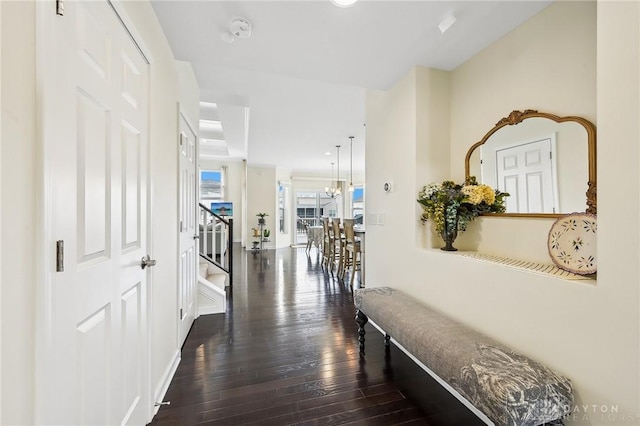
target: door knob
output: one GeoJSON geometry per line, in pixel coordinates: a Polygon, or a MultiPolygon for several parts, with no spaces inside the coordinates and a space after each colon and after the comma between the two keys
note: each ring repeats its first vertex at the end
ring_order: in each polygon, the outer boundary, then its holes
{"type": "Polygon", "coordinates": [[[140,265],[143,270],[148,266],[149,267],[155,266],[156,264],[156,260],[153,259],[152,260],[148,254],[141,259],[141,265],[140,265]]]}

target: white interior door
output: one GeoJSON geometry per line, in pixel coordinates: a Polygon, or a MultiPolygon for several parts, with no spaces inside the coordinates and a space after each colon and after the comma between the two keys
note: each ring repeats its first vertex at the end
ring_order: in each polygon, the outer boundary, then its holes
{"type": "Polygon", "coordinates": [[[552,149],[551,138],[544,139],[496,150],[496,164],[498,189],[511,195],[506,198],[506,211],[510,213],[524,213],[535,212],[554,213],[556,209],[556,195],[557,191],[553,174],[552,149]]]}
{"type": "Polygon", "coordinates": [[[187,122],[182,114],[180,114],[179,157],[180,178],[179,187],[179,242],[180,246],[179,263],[179,283],[178,287],[179,315],[179,343],[182,347],[195,318],[196,308],[198,254],[194,237],[199,234],[196,228],[196,192],[197,188],[196,173],[196,135],[192,128],[187,122]]]}
{"type": "Polygon", "coordinates": [[[150,418],[151,402],[148,378],[147,289],[147,269],[141,269],[141,258],[147,254],[147,225],[148,65],[110,4],[105,1],[69,2],[65,3],[64,16],[56,16],[52,1],[39,5],[39,55],[38,77],[42,84],[42,103],[41,120],[44,153],[46,215],[44,231],[48,247],[56,247],[58,240],[64,243],[64,257],[47,259],[46,286],[40,321],[41,348],[37,389],[38,424],[92,425],[97,424],[146,424],[150,418]],[[58,270],[58,260],[63,260],[63,270],[58,270]]]}

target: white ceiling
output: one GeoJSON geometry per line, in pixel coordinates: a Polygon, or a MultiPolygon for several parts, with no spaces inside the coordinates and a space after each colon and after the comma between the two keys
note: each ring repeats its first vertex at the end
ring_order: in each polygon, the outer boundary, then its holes
{"type": "Polygon", "coordinates": [[[431,1],[361,0],[349,8],[336,8],[329,0],[259,1],[206,1],[152,0],[152,4],[177,59],[192,63],[201,91],[201,100],[218,104],[218,112],[213,114],[222,122],[222,135],[216,134],[205,152],[233,158],[246,158],[249,164],[282,166],[297,172],[316,172],[330,174],[330,163],[335,161],[336,144],[341,144],[341,169],[345,170],[349,160],[349,136],[354,136],[354,170],[364,170],[365,89],[388,89],[415,65],[447,70],[452,70],[547,6],[552,1],[431,1]],[[244,17],[252,23],[252,37],[227,43],[220,37],[234,17],[244,17]],[[452,13],[458,20],[442,35],[437,25],[452,13]]]}

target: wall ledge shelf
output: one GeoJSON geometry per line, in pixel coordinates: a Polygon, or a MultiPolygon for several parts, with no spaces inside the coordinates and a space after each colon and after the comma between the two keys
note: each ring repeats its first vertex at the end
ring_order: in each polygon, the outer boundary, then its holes
{"type": "Polygon", "coordinates": [[[569,281],[580,281],[585,284],[596,285],[597,274],[585,275],[576,274],[559,268],[553,264],[517,259],[471,251],[460,251],[451,254],[473,260],[496,264],[515,269],[547,276],[569,281]]]}

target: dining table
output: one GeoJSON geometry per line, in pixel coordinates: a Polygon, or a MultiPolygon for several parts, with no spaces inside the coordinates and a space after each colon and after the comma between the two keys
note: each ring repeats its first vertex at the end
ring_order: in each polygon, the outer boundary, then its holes
{"type": "Polygon", "coordinates": [[[307,226],[307,251],[311,249],[314,244],[319,250],[322,248],[323,239],[324,237],[323,226],[307,226]]]}

